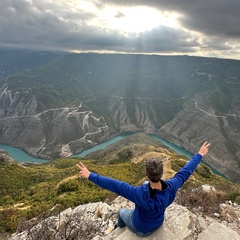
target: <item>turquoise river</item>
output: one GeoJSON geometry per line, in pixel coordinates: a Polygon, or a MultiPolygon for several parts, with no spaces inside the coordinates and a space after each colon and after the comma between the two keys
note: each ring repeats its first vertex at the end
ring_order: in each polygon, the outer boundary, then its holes
{"type": "MultiPolygon", "coordinates": [[[[6,145],[1,145],[0,143],[0,149],[2,149],[9,153],[10,156],[14,159],[19,162],[28,162],[43,163],[47,161],[49,161],[48,160],[37,158],[32,157],[20,149],[6,145]]],[[[111,144],[116,142],[127,137],[131,135],[131,133],[127,134],[122,134],[115,137],[107,141],[97,145],[91,148],[73,156],[74,157],[83,157],[87,155],[87,154],[97,150],[103,149],[111,144]]],[[[179,154],[188,157],[186,158],[190,158],[194,155],[193,154],[178,146],[165,140],[160,138],[155,135],[151,134],[150,136],[154,139],[159,141],[165,145],[179,154]]],[[[209,164],[203,163],[205,164],[216,174],[220,175],[220,176],[224,177],[224,175],[219,172],[215,169],[208,165],[209,164]]]]}

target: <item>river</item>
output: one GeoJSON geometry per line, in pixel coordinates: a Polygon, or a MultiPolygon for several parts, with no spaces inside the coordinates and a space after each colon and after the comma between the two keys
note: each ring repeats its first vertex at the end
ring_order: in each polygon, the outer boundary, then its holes
{"type": "MultiPolygon", "coordinates": [[[[22,150],[18,148],[13,147],[6,145],[1,145],[0,143],[0,149],[2,149],[9,153],[10,156],[14,159],[19,162],[33,162],[42,163],[48,161],[48,160],[37,158],[32,157],[22,150]]],[[[83,157],[90,153],[95,151],[98,150],[103,149],[111,144],[123,139],[127,137],[133,135],[130,133],[126,133],[128,134],[122,134],[115,137],[107,141],[97,145],[87,150],[81,152],[81,153],[71,156],[74,157],[83,157]]],[[[184,149],[164,140],[160,138],[155,135],[151,134],[150,136],[154,139],[159,141],[176,152],[189,158],[190,158],[194,155],[184,149]]]]}
{"type": "MultiPolygon", "coordinates": [[[[36,158],[30,156],[25,152],[20,149],[6,145],[1,145],[0,143],[0,149],[2,149],[9,153],[10,156],[15,160],[19,162],[28,162],[43,163],[47,161],[49,161],[44,159],[36,158]]],[[[97,150],[103,149],[111,144],[116,142],[129,136],[133,134],[129,133],[127,134],[122,134],[115,137],[109,140],[82,152],[78,154],[71,156],[72,157],[83,157],[87,155],[87,154],[97,150]]],[[[178,146],[174,144],[164,140],[155,135],[151,134],[150,136],[154,139],[161,142],[162,143],[166,146],[173,150],[177,153],[181,155],[185,156],[190,159],[191,157],[192,159],[193,154],[178,146]]],[[[205,163],[203,164],[207,165],[214,173],[223,177],[225,177],[225,176],[209,165],[205,163]]]]}
{"type": "MultiPolygon", "coordinates": [[[[120,140],[133,134],[122,134],[107,141],[94,147],[84,151],[78,154],[73,156],[74,157],[83,157],[87,155],[87,154],[97,150],[103,149],[111,144],[120,140]]],[[[153,134],[149,134],[149,136],[150,136],[154,139],[161,142],[163,144],[169,148],[173,150],[177,153],[186,157],[189,159],[190,159],[195,155],[191,153],[183,148],[180,147],[172,143],[160,138],[157,136],[153,134]]],[[[222,177],[226,178],[223,174],[219,172],[208,164],[202,161],[202,163],[209,167],[213,173],[214,173],[222,177]]]]}
{"type": "Polygon", "coordinates": [[[32,157],[22,150],[18,148],[13,147],[6,145],[1,145],[0,143],[0,149],[2,149],[6,151],[15,161],[22,162],[28,162],[43,163],[47,161],[49,160],[42,159],[40,158],[36,158],[32,157]]]}

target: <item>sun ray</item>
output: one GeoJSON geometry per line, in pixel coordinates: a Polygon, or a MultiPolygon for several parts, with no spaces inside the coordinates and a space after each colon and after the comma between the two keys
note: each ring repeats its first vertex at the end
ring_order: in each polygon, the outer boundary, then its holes
{"type": "Polygon", "coordinates": [[[155,9],[147,7],[137,7],[125,8],[127,7],[117,8],[109,7],[104,9],[99,15],[100,19],[104,19],[105,27],[116,30],[127,32],[131,32],[138,33],[153,29],[161,25],[172,27],[177,27],[177,21],[178,15],[173,13],[161,12],[155,9]]]}

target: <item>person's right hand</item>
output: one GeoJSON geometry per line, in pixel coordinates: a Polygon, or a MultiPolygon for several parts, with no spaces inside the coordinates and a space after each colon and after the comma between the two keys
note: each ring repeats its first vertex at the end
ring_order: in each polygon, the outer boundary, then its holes
{"type": "Polygon", "coordinates": [[[204,143],[200,148],[199,152],[198,153],[203,156],[207,154],[208,153],[208,149],[210,145],[210,142],[209,144],[206,140],[204,143]]]}
{"type": "Polygon", "coordinates": [[[80,171],[79,172],[80,177],[83,177],[88,179],[90,175],[90,172],[85,165],[81,162],[78,163],[80,164],[76,164],[76,165],[80,171]]]}

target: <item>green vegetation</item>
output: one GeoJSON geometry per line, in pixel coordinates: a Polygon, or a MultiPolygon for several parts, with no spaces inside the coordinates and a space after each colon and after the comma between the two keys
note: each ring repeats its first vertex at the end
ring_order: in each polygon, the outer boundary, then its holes
{"type": "Polygon", "coordinates": [[[112,144],[104,149],[93,152],[87,155],[86,158],[94,159],[96,160],[96,164],[117,163],[122,163],[130,160],[135,157],[140,156],[151,151],[160,152],[164,151],[164,149],[169,151],[172,152],[171,150],[167,148],[160,142],[155,140],[151,137],[146,134],[141,133],[137,133],[117,142],[112,144]]]}
{"type": "MultiPolygon", "coordinates": [[[[48,211],[55,205],[60,204],[62,209],[69,207],[73,207],[88,202],[102,201],[113,194],[98,187],[94,184],[78,177],[78,171],[75,165],[80,159],[58,159],[42,165],[35,165],[27,167],[17,164],[9,165],[0,163],[0,173],[1,177],[0,182],[1,186],[0,193],[0,209],[1,213],[0,222],[0,231],[2,232],[15,230],[19,220],[21,218],[29,219],[48,211]]],[[[135,164],[131,162],[113,165],[95,165],[92,160],[83,161],[91,171],[126,181],[134,185],[138,183],[144,177],[144,172],[141,163],[135,164]]]]}
{"type": "MultiPolygon", "coordinates": [[[[0,182],[1,186],[0,193],[0,232],[15,231],[17,227],[23,220],[27,220],[40,215],[47,216],[63,210],[67,208],[90,202],[102,201],[116,197],[116,195],[97,186],[88,180],[79,178],[76,166],[80,159],[75,158],[73,159],[57,159],[41,165],[23,166],[16,163],[11,165],[0,162],[0,173],[1,177],[0,182]],[[54,206],[58,206],[55,212],[50,211],[54,206]]],[[[133,145],[134,138],[127,138],[128,145],[125,141],[119,143],[117,148],[113,143],[104,154],[95,153],[99,160],[87,160],[81,159],[91,171],[127,182],[133,185],[141,184],[145,178],[144,164],[145,154],[151,152],[157,154],[164,154],[168,152],[172,170],[177,171],[187,162],[187,159],[179,155],[173,153],[160,145],[151,144],[151,140],[145,137],[145,141],[149,144],[143,144],[144,139],[142,134],[135,135],[135,142],[133,145]],[[143,158],[137,164],[130,161],[137,157],[143,158]],[[136,143],[136,137],[141,143],[136,143]],[[110,161],[104,160],[110,157],[110,161]],[[117,156],[112,159],[111,156],[117,156]]],[[[221,201],[228,199],[240,203],[240,186],[232,183],[212,173],[208,167],[204,165],[199,165],[193,175],[183,186],[183,190],[186,190],[198,187],[204,184],[208,184],[214,186],[221,194],[221,201]]],[[[195,198],[194,194],[191,199],[195,198]]]]}
{"type": "Polygon", "coordinates": [[[220,112],[224,112],[222,113],[228,112],[231,108],[232,99],[230,90],[228,90],[228,88],[227,84],[218,84],[216,87],[215,91],[212,93],[208,100],[209,100],[214,107],[220,112]]]}
{"type": "MultiPolygon", "coordinates": [[[[218,196],[218,192],[222,192],[221,193],[221,201],[226,200],[230,200],[239,204],[240,204],[240,185],[234,183],[211,172],[210,168],[203,164],[199,164],[192,176],[189,179],[183,186],[183,189],[187,190],[189,192],[192,188],[196,188],[204,184],[207,184],[213,186],[219,191],[216,193],[218,196]]],[[[181,156],[178,157],[174,156],[176,157],[172,157],[171,166],[171,168],[175,171],[177,171],[186,164],[187,160],[186,158],[182,158],[181,156]]]]}

